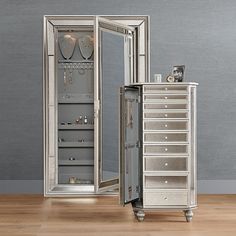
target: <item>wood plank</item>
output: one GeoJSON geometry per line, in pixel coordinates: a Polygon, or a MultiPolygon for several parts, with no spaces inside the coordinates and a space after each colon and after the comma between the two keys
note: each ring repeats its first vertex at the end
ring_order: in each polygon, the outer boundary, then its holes
{"type": "Polygon", "coordinates": [[[167,212],[163,211],[155,212],[147,212],[144,222],[138,222],[133,215],[132,208],[130,204],[125,207],[118,205],[118,197],[112,197],[108,196],[84,198],[45,198],[41,195],[0,195],[0,235],[9,236],[64,236],[87,235],[96,236],[101,235],[106,236],[114,235],[139,236],[143,235],[174,236],[180,236],[184,235],[199,236],[205,235],[210,236],[236,236],[236,195],[199,195],[199,208],[194,211],[193,221],[189,223],[186,222],[182,212],[167,212]]]}

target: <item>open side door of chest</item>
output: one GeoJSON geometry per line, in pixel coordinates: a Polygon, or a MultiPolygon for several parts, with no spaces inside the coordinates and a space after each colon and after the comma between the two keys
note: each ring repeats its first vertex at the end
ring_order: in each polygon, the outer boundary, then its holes
{"type": "Polygon", "coordinates": [[[130,202],[133,202],[140,199],[140,150],[141,148],[139,131],[140,127],[140,120],[139,116],[140,104],[140,93],[139,88],[129,87],[122,87],[120,90],[120,204],[124,205],[130,202]]]}

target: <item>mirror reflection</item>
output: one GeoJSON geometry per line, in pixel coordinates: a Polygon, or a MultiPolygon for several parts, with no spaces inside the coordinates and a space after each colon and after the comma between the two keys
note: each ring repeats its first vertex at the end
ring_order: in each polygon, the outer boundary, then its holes
{"type": "Polygon", "coordinates": [[[102,125],[102,142],[102,161],[101,178],[102,182],[112,179],[118,178],[119,166],[119,159],[118,155],[119,143],[119,113],[119,88],[124,85],[124,35],[113,34],[109,32],[101,31],[101,46],[102,86],[101,100],[102,108],[102,125]]]}

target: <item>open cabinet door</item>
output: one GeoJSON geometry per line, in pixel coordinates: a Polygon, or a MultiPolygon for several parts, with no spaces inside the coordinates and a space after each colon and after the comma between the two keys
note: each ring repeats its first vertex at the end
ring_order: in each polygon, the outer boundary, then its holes
{"type": "Polygon", "coordinates": [[[139,89],[135,88],[123,87],[120,94],[120,203],[123,205],[136,200],[140,198],[140,165],[139,167],[140,159],[140,150],[139,129],[140,125],[139,116],[139,89]]]}
{"type": "Polygon", "coordinates": [[[133,45],[134,43],[134,28],[114,22],[110,20],[100,17],[95,17],[95,27],[94,31],[95,35],[95,56],[94,80],[95,102],[94,110],[95,116],[94,131],[95,137],[94,147],[95,155],[95,176],[96,192],[99,192],[118,189],[119,185],[119,87],[130,84],[133,75],[134,61],[133,45]]]}

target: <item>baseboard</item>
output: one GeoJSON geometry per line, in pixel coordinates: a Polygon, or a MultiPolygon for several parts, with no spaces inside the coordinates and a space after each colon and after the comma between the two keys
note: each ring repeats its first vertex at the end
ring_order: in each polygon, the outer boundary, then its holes
{"type": "Polygon", "coordinates": [[[198,193],[201,194],[236,194],[236,180],[198,180],[198,193]]]}
{"type": "Polygon", "coordinates": [[[0,180],[0,194],[43,194],[43,180],[0,180]]]}
{"type": "MultiPolygon", "coordinates": [[[[43,194],[43,180],[0,180],[0,194],[43,194]]],[[[236,180],[198,180],[198,193],[201,194],[236,194],[236,180]]]]}

